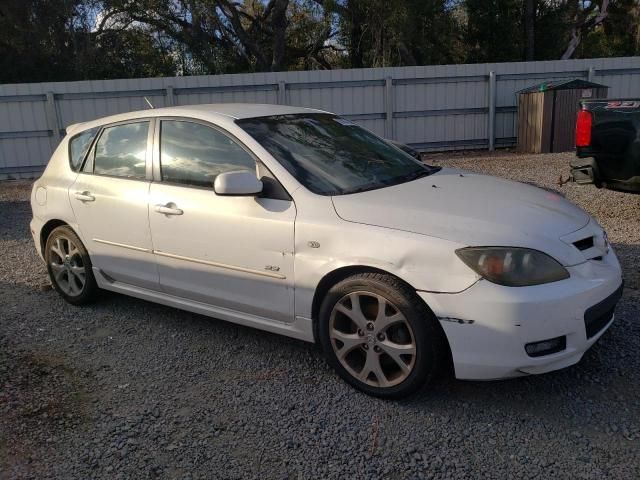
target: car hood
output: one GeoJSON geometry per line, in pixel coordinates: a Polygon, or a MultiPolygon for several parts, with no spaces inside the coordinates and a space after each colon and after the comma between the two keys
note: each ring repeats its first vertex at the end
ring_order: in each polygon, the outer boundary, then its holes
{"type": "Polygon", "coordinates": [[[347,221],[406,231],[440,238],[467,245],[486,246],[519,246],[537,249],[553,255],[566,264],[576,261],[567,251],[568,245],[561,242],[559,238],[587,226],[590,219],[588,214],[556,193],[525,184],[454,169],[443,169],[433,175],[395,186],[331,198],[338,216],[347,221]]]}

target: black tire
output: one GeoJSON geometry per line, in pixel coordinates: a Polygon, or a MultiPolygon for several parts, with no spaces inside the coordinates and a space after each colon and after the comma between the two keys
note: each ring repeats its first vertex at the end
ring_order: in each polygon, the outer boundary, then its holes
{"type": "Polygon", "coordinates": [[[92,264],[88,252],[79,238],[75,233],[71,227],[65,225],[56,228],[52,231],[47,239],[44,252],[44,255],[50,279],[54,289],[68,302],[74,305],[82,305],[90,303],[95,299],[99,290],[92,269],[92,264]],[[69,268],[82,269],[84,272],[84,283],[81,288],[78,287],[79,281],[74,281],[74,290],[70,292],[70,288],[65,288],[64,283],[69,284],[71,273],[68,271],[63,273],[59,280],[54,271],[54,265],[60,264],[62,259],[54,252],[53,248],[59,240],[64,245],[69,239],[78,251],[73,255],[69,257],[69,268]]]}
{"type": "MultiPolygon", "coordinates": [[[[406,397],[427,385],[439,372],[445,358],[446,340],[436,318],[410,286],[395,277],[386,274],[369,272],[354,275],[339,282],[328,291],[320,307],[318,321],[318,339],[327,361],[347,383],[367,394],[381,398],[396,399],[406,397]],[[412,359],[412,368],[403,380],[399,379],[400,383],[387,386],[377,386],[365,382],[378,381],[369,378],[364,381],[358,378],[341,363],[335,350],[339,345],[346,346],[339,341],[332,340],[330,335],[332,314],[338,302],[342,302],[351,294],[362,295],[366,298],[367,293],[381,297],[393,305],[392,312],[396,310],[401,313],[412,331],[416,357],[412,359]]],[[[376,345],[371,346],[348,347],[357,355],[363,354],[357,348],[365,349],[365,358],[376,345]]],[[[362,335],[359,330],[354,334],[362,335]]],[[[378,355],[385,355],[384,350],[378,355]]],[[[377,352],[382,351],[378,345],[377,352]]],[[[371,342],[370,337],[365,343],[371,342]]],[[[348,357],[351,353],[343,356],[348,357]]],[[[352,372],[359,373],[353,369],[352,372]]],[[[379,357],[378,362],[382,363],[379,357]]]]}

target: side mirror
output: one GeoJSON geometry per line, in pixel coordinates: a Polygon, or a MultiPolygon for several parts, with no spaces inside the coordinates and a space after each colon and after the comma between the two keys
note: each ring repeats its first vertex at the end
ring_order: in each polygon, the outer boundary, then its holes
{"type": "Polygon", "coordinates": [[[246,196],[255,195],[261,193],[263,188],[262,182],[258,180],[255,173],[247,170],[241,170],[222,173],[217,176],[214,183],[214,190],[217,195],[238,196],[246,196]]]}

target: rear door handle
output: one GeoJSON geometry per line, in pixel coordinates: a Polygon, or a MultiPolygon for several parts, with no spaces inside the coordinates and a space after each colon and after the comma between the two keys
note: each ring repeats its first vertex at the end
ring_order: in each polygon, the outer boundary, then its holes
{"type": "Polygon", "coordinates": [[[75,198],[83,202],[91,202],[95,201],[95,197],[88,191],[85,191],[81,192],[75,192],[74,197],[75,195],[75,198]]]}
{"type": "Polygon", "coordinates": [[[173,202],[170,202],[164,205],[159,204],[155,206],[155,211],[162,214],[169,215],[181,215],[184,213],[182,209],[177,208],[173,202]]]}

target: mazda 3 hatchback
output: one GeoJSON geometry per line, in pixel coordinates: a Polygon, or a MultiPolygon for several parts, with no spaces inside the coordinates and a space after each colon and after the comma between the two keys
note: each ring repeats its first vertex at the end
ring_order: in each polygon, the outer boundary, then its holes
{"type": "Polygon", "coordinates": [[[128,113],[71,126],[33,190],[31,231],[38,251],[44,260],[55,289],[66,301],[80,306],[92,300],[100,288],[320,344],[328,361],[348,383],[369,394],[390,398],[402,397],[427,384],[435,374],[451,365],[458,379],[494,379],[542,373],[575,364],[611,324],[622,289],[621,268],[602,228],[588,214],[559,195],[532,186],[468,172],[428,166],[383,139],[339,116],[317,110],[273,105],[227,104],[176,107],[128,113]]]}

